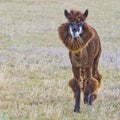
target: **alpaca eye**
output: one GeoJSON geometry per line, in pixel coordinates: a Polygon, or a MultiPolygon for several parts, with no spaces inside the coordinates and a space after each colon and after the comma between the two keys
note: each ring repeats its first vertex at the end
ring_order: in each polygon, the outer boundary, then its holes
{"type": "Polygon", "coordinates": [[[79,22],[79,26],[80,25],[83,23],[79,22]]]}
{"type": "Polygon", "coordinates": [[[79,26],[83,26],[82,25],[81,21],[80,23],[78,23],[79,26]]]}

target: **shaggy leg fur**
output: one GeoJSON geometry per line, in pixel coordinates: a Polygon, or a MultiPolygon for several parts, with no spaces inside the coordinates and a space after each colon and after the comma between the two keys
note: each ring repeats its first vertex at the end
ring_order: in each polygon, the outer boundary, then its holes
{"type": "Polygon", "coordinates": [[[95,79],[99,82],[99,86],[97,87],[100,87],[102,79],[102,75],[99,74],[98,71],[95,71],[94,75],[92,76],[95,78],[97,78],[95,79]]]}
{"type": "Polygon", "coordinates": [[[84,80],[84,89],[83,87],[84,94],[84,101],[85,105],[87,103],[90,105],[92,105],[92,102],[97,98],[97,94],[96,93],[99,85],[98,81],[94,78],[92,78],[84,80]]]}
{"type": "Polygon", "coordinates": [[[69,82],[69,85],[74,93],[75,103],[74,112],[79,112],[80,106],[80,89],[78,81],[75,81],[77,80],[73,78],[73,80],[72,78],[69,82]]]}
{"type": "MultiPolygon", "coordinates": [[[[99,83],[95,78],[91,78],[89,79],[85,79],[83,83],[83,87],[84,97],[84,103],[87,104],[92,105],[93,101],[95,101],[95,100],[97,97],[97,91],[99,84],[99,83]]],[[[69,81],[69,85],[71,88],[74,94],[75,102],[74,112],[79,112],[80,106],[80,87],[78,82],[73,78],[74,79],[72,79],[69,81]]]]}

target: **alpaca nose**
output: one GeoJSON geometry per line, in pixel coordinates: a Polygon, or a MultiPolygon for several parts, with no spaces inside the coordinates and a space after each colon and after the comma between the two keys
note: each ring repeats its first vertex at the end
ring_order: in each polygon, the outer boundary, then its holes
{"type": "Polygon", "coordinates": [[[77,32],[77,29],[75,28],[72,29],[73,32],[77,32]]]}

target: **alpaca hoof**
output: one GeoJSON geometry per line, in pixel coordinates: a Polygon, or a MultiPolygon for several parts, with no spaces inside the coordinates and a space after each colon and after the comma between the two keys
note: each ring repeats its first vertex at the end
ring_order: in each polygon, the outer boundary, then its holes
{"type": "Polygon", "coordinates": [[[75,108],[74,111],[74,112],[79,113],[79,111],[80,113],[79,108],[75,108]]]}

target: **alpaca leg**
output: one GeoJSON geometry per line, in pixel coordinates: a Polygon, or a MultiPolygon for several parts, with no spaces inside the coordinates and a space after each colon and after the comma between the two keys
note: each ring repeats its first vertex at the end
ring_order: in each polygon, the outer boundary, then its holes
{"type": "Polygon", "coordinates": [[[88,102],[88,91],[86,89],[86,80],[88,79],[84,79],[83,82],[83,86],[84,98],[84,104],[87,104],[88,102]]]}
{"type": "Polygon", "coordinates": [[[80,106],[80,88],[78,84],[79,83],[75,83],[75,103],[74,112],[79,112],[80,106]]]}
{"type": "Polygon", "coordinates": [[[92,104],[92,102],[97,98],[97,94],[95,94],[95,92],[98,88],[98,82],[94,77],[93,79],[92,72],[92,67],[88,67],[90,68],[86,68],[84,74],[85,74],[85,78],[83,84],[84,99],[84,103],[87,104],[93,105],[92,104]]]}
{"type": "Polygon", "coordinates": [[[79,83],[81,82],[80,75],[80,69],[81,68],[72,66],[72,69],[75,80],[74,84],[75,88],[74,86],[75,90],[75,103],[74,112],[79,112],[80,106],[80,88],[79,83]]]}
{"type": "Polygon", "coordinates": [[[96,70],[94,74],[93,73],[93,77],[99,82],[99,87],[100,87],[102,79],[102,75],[99,74],[97,70],[96,70]]]}
{"type": "Polygon", "coordinates": [[[86,79],[84,83],[84,101],[85,105],[87,103],[90,105],[92,105],[92,103],[97,97],[97,93],[96,92],[98,88],[98,84],[99,84],[97,80],[94,78],[89,78],[91,79],[86,79]]]}
{"type": "Polygon", "coordinates": [[[74,77],[77,81],[81,82],[80,75],[80,69],[81,68],[77,67],[72,66],[72,69],[74,77]]]}
{"type": "Polygon", "coordinates": [[[84,104],[87,104],[88,102],[88,96],[91,91],[92,90],[88,87],[91,87],[87,84],[90,78],[92,78],[92,69],[91,68],[93,67],[88,67],[90,68],[86,68],[84,72],[84,76],[83,85],[84,99],[84,104]]]}
{"type": "Polygon", "coordinates": [[[88,97],[87,93],[84,93],[84,104],[88,104],[88,97]]]}
{"type": "Polygon", "coordinates": [[[74,93],[75,103],[74,112],[79,112],[80,106],[80,89],[78,81],[75,81],[77,80],[73,78],[73,80],[72,78],[69,82],[69,85],[74,93]]]}
{"type": "Polygon", "coordinates": [[[98,54],[93,63],[93,69],[92,67],[93,71],[93,77],[97,79],[100,84],[99,85],[101,84],[102,76],[103,75],[100,75],[98,71],[98,66],[99,60],[101,53],[101,49],[98,54]]]}
{"type": "Polygon", "coordinates": [[[94,100],[98,97],[97,96],[96,92],[91,92],[93,93],[89,94],[88,99],[88,104],[91,105],[92,105],[93,101],[96,101],[94,100]]]}

